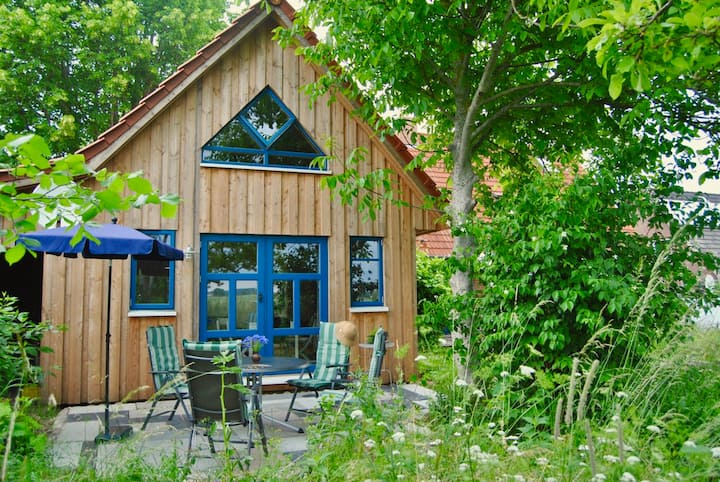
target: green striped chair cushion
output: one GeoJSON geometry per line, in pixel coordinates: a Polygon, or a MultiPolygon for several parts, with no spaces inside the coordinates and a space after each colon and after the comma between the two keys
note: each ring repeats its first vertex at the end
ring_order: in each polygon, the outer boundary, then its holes
{"type": "Polygon", "coordinates": [[[338,381],[341,374],[346,371],[349,360],[349,348],[339,342],[335,336],[335,324],[321,321],[319,331],[318,346],[316,354],[316,363],[312,378],[303,378],[288,380],[288,383],[299,388],[314,389],[320,389],[334,384],[338,381]]]}
{"type": "Polygon", "coordinates": [[[180,372],[180,361],[175,340],[175,334],[173,326],[158,326],[154,327],[149,327],[146,332],[148,346],[152,372],[156,391],[160,391],[161,389],[168,390],[167,383],[175,377],[180,372]]]}
{"type": "Polygon", "coordinates": [[[237,366],[242,366],[242,355],[241,340],[233,340],[211,341],[200,342],[196,341],[190,341],[183,339],[183,349],[188,350],[205,351],[218,352],[235,351],[237,366]]]}

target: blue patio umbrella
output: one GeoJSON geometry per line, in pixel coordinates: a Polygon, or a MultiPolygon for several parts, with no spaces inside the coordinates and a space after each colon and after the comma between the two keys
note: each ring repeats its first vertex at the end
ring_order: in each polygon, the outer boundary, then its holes
{"type": "Polygon", "coordinates": [[[115,218],[112,223],[86,227],[87,231],[99,242],[83,237],[74,246],[71,242],[78,230],[77,226],[70,228],[59,227],[22,234],[19,241],[33,251],[68,257],[76,257],[80,255],[87,258],[109,259],[107,293],[105,379],[105,409],[104,432],[96,437],[96,443],[125,438],[132,433],[132,428],[128,426],[110,427],[109,419],[110,331],[110,305],[112,270],[112,259],[124,259],[131,255],[137,259],[174,261],[184,259],[184,252],[159,241],[137,230],[118,224],[115,218]]]}

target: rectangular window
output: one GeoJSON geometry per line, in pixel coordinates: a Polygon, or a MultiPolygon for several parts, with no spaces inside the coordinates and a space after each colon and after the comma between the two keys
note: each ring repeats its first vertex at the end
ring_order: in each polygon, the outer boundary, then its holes
{"type": "Polygon", "coordinates": [[[366,237],[351,237],[350,242],[350,260],[351,306],[379,306],[384,303],[383,292],[383,280],[382,239],[366,237]]]}
{"type": "MultiPolygon", "coordinates": [[[[167,260],[138,260],[131,258],[131,281],[130,310],[174,310],[174,279],[175,263],[167,260]]],[[[175,246],[175,233],[171,231],[142,231],[147,235],[171,246],[175,246]]]]}

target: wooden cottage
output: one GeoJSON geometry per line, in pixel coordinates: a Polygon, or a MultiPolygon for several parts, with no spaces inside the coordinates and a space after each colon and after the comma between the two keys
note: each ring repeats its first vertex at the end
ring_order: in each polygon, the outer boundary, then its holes
{"type": "MultiPolygon", "coordinates": [[[[258,332],[270,338],[265,354],[313,357],[319,321],[350,320],[357,324],[361,342],[376,326],[384,326],[396,347],[408,346],[407,355],[397,360],[391,348],[384,365],[393,376],[414,374],[416,297],[415,272],[415,235],[435,230],[437,213],[422,209],[424,197],[438,194],[434,184],[423,172],[403,170],[412,156],[396,137],[378,138],[370,128],[352,115],[353,102],[341,97],[330,105],[325,98],[311,106],[301,87],[315,80],[321,72],[290,49],[283,49],[272,39],[272,29],[290,23],[295,11],[286,2],[278,0],[270,13],[257,5],[241,16],[82,152],[93,167],[126,172],[141,170],[163,192],[176,192],[183,198],[176,218],[162,218],[156,205],[120,214],[119,222],[161,238],[186,252],[186,260],[177,263],[114,261],[111,293],[110,401],[146,398],[153,392],[144,331],[151,325],[172,324],[179,339],[239,338],[258,332]],[[312,159],[331,154],[344,160],[354,148],[366,149],[366,169],[392,168],[406,206],[385,205],[375,220],[365,219],[355,206],[344,206],[319,184],[323,177],[343,171],[342,163],[316,167],[312,159]]],[[[68,329],[47,335],[45,343],[55,351],[42,357],[42,366],[51,373],[42,389],[63,404],[91,403],[104,399],[104,331],[107,279],[107,261],[44,256],[42,271],[42,317],[68,329]]],[[[368,351],[354,347],[352,360],[360,367],[367,365],[368,351]]],[[[310,34],[300,42],[316,41],[310,34]]]]}

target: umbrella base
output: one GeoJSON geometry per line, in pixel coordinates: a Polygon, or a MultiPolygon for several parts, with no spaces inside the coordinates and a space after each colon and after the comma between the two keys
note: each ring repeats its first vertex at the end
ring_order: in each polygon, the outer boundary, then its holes
{"type": "Polygon", "coordinates": [[[130,436],[133,432],[132,427],[128,426],[113,426],[115,427],[110,427],[100,434],[95,438],[95,443],[97,444],[114,441],[119,441],[124,439],[130,436]]]}

